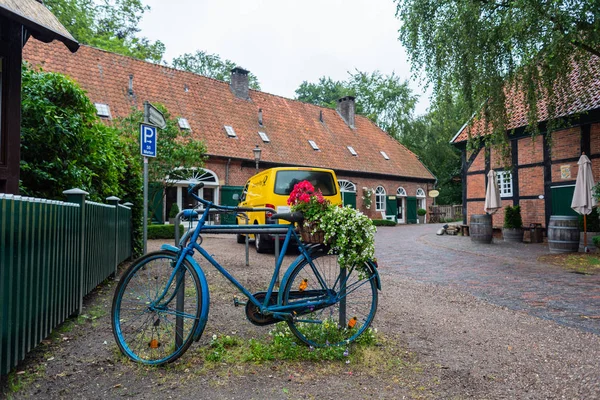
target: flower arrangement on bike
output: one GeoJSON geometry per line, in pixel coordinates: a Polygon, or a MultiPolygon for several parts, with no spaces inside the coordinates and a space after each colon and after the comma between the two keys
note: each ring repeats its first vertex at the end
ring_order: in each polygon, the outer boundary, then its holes
{"type": "Polygon", "coordinates": [[[304,220],[300,229],[308,230],[313,236],[320,236],[319,232],[322,232],[322,240],[331,246],[331,250],[339,255],[339,264],[343,267],[363,264],[374,257],[374,236],[376,229],[371,220],[361,212],[349,207],[340,207],[329,203],[323,196],[320,190],[315,190],[314,186],[308,181],[303,181],[295,185],[288,199],[288,204],[294,212],[303,212],[304,220]]]}

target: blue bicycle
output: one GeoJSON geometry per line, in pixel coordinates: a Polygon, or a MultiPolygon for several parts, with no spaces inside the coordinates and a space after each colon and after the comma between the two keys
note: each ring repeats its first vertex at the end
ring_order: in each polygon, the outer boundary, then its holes
{"type": "MultiPolygon", "coordinates": [[[[195,185],[190,185],[189,193],[204,206],[198,224],[183,236],[178,247],[163,244],[161,251],[149,253],[135,261],[123,274],[114,294],[111,317],[114,337],[122,353],[134,361],[145,364],[158,365],[174,361],[188,349],[192,342],[199,340],[205,328],[209,312],[209,287],[201,265],[192,257],[196,251],[232,283],[248,300],[245,304],[246,318],[255,325],[266,325],[285,321],[298,339],[308,345],[316,347],[351,343],[369,327],[376,313],[380,281],[375,261],[371,261],[361,265],[341,269],[334,254],[330,254],[328,247],[324,245],[301,243],[293,225],[302,221],[301,213],[274,214],[273,218],[287,221],[292,224],[260,225],[205,225],[211,208],[234,213],[254,211],[249,208],[216,205],[197,196],[197,192],[204,184],[195,185]],[[241,284],[200,245],[202,232],[239,233],[250,234],[265,233],[286,235],[267,292],[252,293],[241,284]],[[287,269],[276,292],[275,287],[286,251],[292,242],[298,244],[299,255],[287,269]]],[[[189,217],[199,216],[195,210],[187,210],[183,213],[189,217]]]]}

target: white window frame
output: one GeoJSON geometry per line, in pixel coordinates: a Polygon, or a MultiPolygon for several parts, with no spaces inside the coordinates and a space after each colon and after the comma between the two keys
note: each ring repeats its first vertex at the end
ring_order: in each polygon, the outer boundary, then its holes
{"type": "Polygon", "coordinates": [[[383,151],[380,151],[380,153],[384,158],[384,159],[388,160],[390,159],[388,155],[383,151]]]}
{"type": "Polygon", "coordinates": [[[425,192],[422,188],[418,188],[416,191],[416,197],[423,198],[425,198],[426,197],[425,192]]]}
{"type": "Polygon", "coordinates": [[[386,192],[384,187],[380,186],[378,186],[375,191],[375,201],[376,211],[385,211],[386,209],[386,192]]]}
{"type": "Polygon", "coordinates": [[[497,183],[496,181],[500,194],[501,198],[509,197],[513,197],[513,188],[512,171],[496,171],[497,183]]]}
{"type": "Polygon", "coordinates": [[[398,187],[397,192],[396,190],[396,195],[400,197],[406,197],[407,195],[407,194],[406,190],[402,187],[398,187]]]}
{"type": "Polygon", "coordinates": [[[318,146],[315,141],[311,140],[308,140],[308,141],[311,146],[315,151],[319,151],[320,150],[318,146]]]}
{"type": "Polygon", "coordinates": [[[228,136],[229,137],[233,138],[237,138],[235,131],[232,126],[224,125],[224,128],[228,136]]]}
{"type": "Polygon", "coordinates": [[[94,103],[95,106],[97,111],[97,115],[104,118],[107,118],[111,119],[110,105],[103,103],[94,103]]]}
{"type": "Polygon", "coordinates": [[[270,142],[270,140],[268,136],[265,132],[259,131],[258,132],[258,133],[260,137],[263,141],[263,142],[268,143],[270,142]]]}
{"type": "Polygon", "coordinates": [[[338,184],[341,192],[356,193],[356,185],[353,183],[347,180],[338,180],[338,184]]]}
{"type": "Polygon", "coordinates": [[[178,124],[181,129],[190,130],[191,128],[191,127],[187,119],[185,118],[180,117],[179,119],[178,117],[178,124]]]}
{"type": "Polygon", "coordinates": [[[351,146],[347,146],[347,147],[349,151],[353,156],[357,156],[358,155],[354,148],[351,146]]]}

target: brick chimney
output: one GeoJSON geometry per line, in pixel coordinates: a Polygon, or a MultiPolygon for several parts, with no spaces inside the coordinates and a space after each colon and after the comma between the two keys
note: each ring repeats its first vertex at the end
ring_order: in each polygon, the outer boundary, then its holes
{"type": "Polygon", "coordinates": [[[249,84],[248,73],[250,72],[239,67],[236,67],[231,70],[231,78],[230,89],[237,97],[245,100],[249,100],[249,84]]]}
{"type": "Polygon", "coordinates": [[[355,97],[351,96],[346,96],[338,100],[336,110],[342,117],[346,123],[350,128],[355,128],[355,97]]]}

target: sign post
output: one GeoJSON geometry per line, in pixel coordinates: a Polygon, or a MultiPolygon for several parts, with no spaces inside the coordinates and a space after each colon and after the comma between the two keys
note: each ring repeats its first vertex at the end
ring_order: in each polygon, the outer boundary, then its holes
{"type": "Polygon", "coordinates": [[[140,151],[143,156],[143,254],[147,254],[147,228],[148,222],[147,220],[148,216],[148,157],[156,157],[157,149],[157,127],[144,123],[140,124],[140,151]]]}

